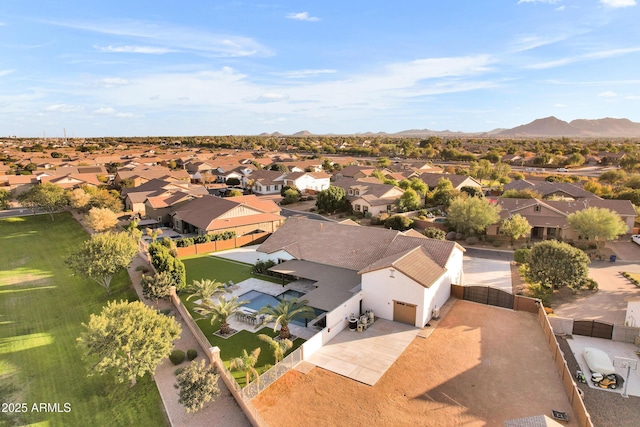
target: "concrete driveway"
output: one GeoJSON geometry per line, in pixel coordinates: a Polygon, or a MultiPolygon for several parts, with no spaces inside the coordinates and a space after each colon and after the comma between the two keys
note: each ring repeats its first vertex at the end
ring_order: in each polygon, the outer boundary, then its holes
{"type": "Polygon", "coordinates": [[[640,262],[640,245],[632,242],[607,242],[606,246],[612,249],[617,256],[620,261],[629,262],[640,262]]]}
{"type": "Polygon", "coordinates": [[[475,256],[476,252],[469,253],[469,250],[465,255],[463,260],[464,282],[464,286],[488,286],[499,289],[512,294],[512,286],[510,260],[502,259],[480,258],[475,256]]]}
{"type": "Polygon", "coordinates": [[[553,307],[557,316],[576,319],[592,319],[620,325],[624,324],[627,305],[626,298],[633,297],[640,297],[640,289],[623,277],[620,272],[627,272],[640,273],[640,265],[633,263],[625,263],[602,261],[595,261],[590,264],[589,276],[598,282],[599,290],[586,296],[578,296],[568,303],[563,303],[553,307]]]}

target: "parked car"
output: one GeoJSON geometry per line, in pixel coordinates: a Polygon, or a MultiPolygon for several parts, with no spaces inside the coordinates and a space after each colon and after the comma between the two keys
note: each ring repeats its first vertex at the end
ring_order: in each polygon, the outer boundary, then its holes
{"type": "Polygon", "coordinates": [[[632,235],[631,238],[633,242],[639,245],[640,245],[640,235],[632,235]]]}
{"type": "Polygon", "coordinates": [[[568,169],[564,168],[557,168],[556,171],[559,172],[568,172],[568,169]]]}

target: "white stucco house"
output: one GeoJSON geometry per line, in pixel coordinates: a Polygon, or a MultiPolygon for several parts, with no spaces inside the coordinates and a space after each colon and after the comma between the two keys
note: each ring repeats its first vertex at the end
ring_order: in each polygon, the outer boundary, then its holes
{"type": "Polygon", "coordinates": [[[286,175],[284,178],[285,185],[293,185],[299,189],[302,194],[313,194],[328,189],[330,185],[330,176],[324,172],[294,172],[286,175]]]}
{"type": "Polygon", "coordinates": [[[450,298],[451,284],[463,284],[463,248],[454,242],[431,239],[397,231],[306,219],[297,217],[289,219],[257,249],[258,257],[263,260],[269,259],[279,263],[271,271],[313,281],[316,288],[304,296],[312,307],[331,313],[326,325],[334,329],[342,329],[347,325],[346,316],[354,311],[372,310],[378,318],[406,323],[418,327],[424,327],[434,315],[434,310],[439,308],[450,298]]]}

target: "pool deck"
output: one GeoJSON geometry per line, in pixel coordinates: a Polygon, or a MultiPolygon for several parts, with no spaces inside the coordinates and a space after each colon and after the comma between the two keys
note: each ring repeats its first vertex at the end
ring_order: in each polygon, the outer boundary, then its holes
{"type": "MultiPolygon", "coordinates": [[[[285,286],[278,284],[254,278],[250,278],[233,286],[231,292],[232,296],[240,296],[253,290],[268,294],[275,297],[290,289],[297,290],[303,292],[308,292],[308,290],[295,286],[295,282],[285,286]]],[[[289,324],[289,328],[292,335],[307,340],[320,331],[312,327],[306,328],[293,324],[289,324]]],[[[252,332],[256,331],[255,326],[247,323],[236,320],[234,316],[227,320],[233,329],[240,330],[244,329],[252,332]]],[[[266,325],[273,327],[273,322],[266,325]]]]}

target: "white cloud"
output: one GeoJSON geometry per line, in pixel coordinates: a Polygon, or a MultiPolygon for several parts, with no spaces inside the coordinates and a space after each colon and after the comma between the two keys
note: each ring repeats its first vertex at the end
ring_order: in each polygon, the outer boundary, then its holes
{"type": "Polygon", "coordinates": [[[617,96],[617,94],[615,92],[611,91],[605,91],[597,94],[601,97],[612,98],[617,96]]]}
{"type": "Polygon", "coordinates": [[[290,13],[286,15],[286,18],[289,19],[314,22],[320,21],[320,18],[316,17],[310,16],[308,12],[302,12],[298,13],[290,13]]]}
{"type": "Polygon", "coordinates": [[[557,60],[544,62],[527,66],[524,68],[535,69],[545,69],[552,68],[578,62],[601,59],[626,55],[626,54],[640,52],[640,47],[636,47],[632,48],[624,48],[593,52],[577,56],[562,58],[557,60]]]}
{"type": "Polygon", "coordinates": [[[625,99],[632,100],[640,100],[640,95],[629,95],[625,97],[625,99]]]}
{"type": "Polygon", "coordinates": [[[172,51],[190,52],[206,56],[223,57],[270,56],[273,52],[253,39],[248,37],[215,33],[190,27],[174,26],[164,23],[160,24],[143,21],[120,21],[107,23],[85,22],[49,22],[50,24],[119,37],[137,40],[145,45],[109,46],[105,48],[117,52],[142,53],[166,53],[172,51]],[[149,43],[156,47],[148,46],[149,43]]]}
{"type": "Polygon", "coordinates": [[[305,70],[294,70],[278,74],[288,78],[304,78],[311,77],[324,74],[333,74],[338,71],[331,69],[319,69],[315,70],[311,69],[305,70]]]}
{"type": "Polygon", "coordinates": [[[262,93],[258,98],[259,101],[266,102],[273,102],[285,100],[289,99],[289,96],[285,94],[275,93],[262,93]]]}
{"type": "Polygon", "coordinates": [[[103,86],[107,88],[110,88],[120,86],[130,85],[131,83],[130,81],[122,78],[102,78],[99,83],[103,86]]]}
{"type": "Polygon", "coordinates": [[[14,70],[10,69],[6,69],[8,70],[0,70],[0,77],[3,77],[10,74],[14,72],[14,70]]]}
{"type": "Polygon", "coordinates": [[[560,108],[564,108],[568,106],[567,104],[554,104],[554,107],[560,108]]]}
{"type": "Polygon", "coordinates": [[[44,111],[55,112],[61,112],[65,113],[72,112],[80,112],[85,110],[82,106],[76,106],[65,104],[52,104],[54,105],[47,106],[44,111]]]}
{"type": "Polygon", "coordinates": [[[637,1],[633,0],[600,0],[600,2],[606,6],[614,8],[622,8],[626,7],[635,6],[637,1]]]}
{"type": "Polygon", "coordinates": [[[114,46],[110,45],[105,47],[93,46],[98,50],[102,52],[119,53],[128,53],[151,54],[163,54],[173,52],[175,52],[175,50],[167,48],[163,48],[147,46],[133,46],[129,45],[119,46],[114,46]]]}
{"type": "Polygon", "coordinates": [[[138,115],[131,113],[120,112],[115,109],[112,107],[102,107],[94,111],[94,114],[101,115],[118,117],[119,118],[138,118],[142,117],[142,115],[138,115]]]}

